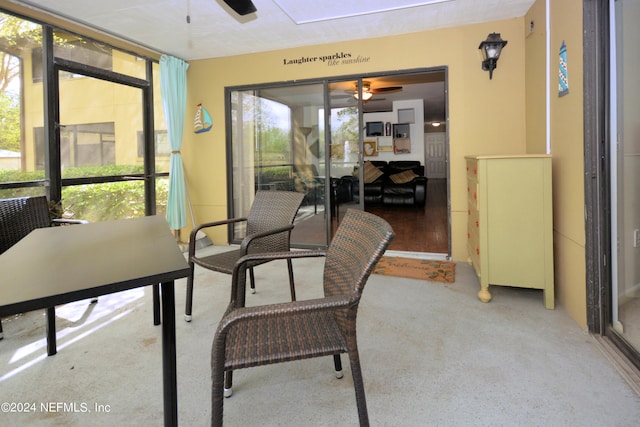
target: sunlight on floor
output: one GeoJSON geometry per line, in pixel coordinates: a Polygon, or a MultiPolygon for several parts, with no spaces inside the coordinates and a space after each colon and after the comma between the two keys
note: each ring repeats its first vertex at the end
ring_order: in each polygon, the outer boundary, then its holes
{"type": "MultiPolygon", "coordinates": [[[[99,297],[98,303],[91,304],[86,300],[76,302],[56,307],[57,346],[58,352],[104,327],[126,316],[138,307],[143,306],[144,288],[137,288],[131,290],[99,297]]],[[[23,363],[0,377],[0,383],[46,359],[46,348],[47,344],[46,335],[18,349],[9,360],[9,365],[23,363]],[[35,358],[29,359],[35,353],[39,353],[35,358]]]]}

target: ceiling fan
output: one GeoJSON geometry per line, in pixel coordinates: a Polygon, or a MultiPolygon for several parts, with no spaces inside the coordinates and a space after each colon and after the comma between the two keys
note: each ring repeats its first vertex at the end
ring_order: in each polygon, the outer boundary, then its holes
{"type": "Polygon", "coordinates": [[[237,13],[242,16],[258,11],[254,5],[251,0],[222,0],[237,13]]]}
{"type": "MultiPolygon", "coordinates": [[[[401,91],[403,87],[401,86],[385,86],[375,88],[371,86],[371,82],[367,81],[362,81],[362,91],[363,101],[367,101],[371,99],[375,93],[376,94],[389,93],[401,91]]],[[[353,94],[354,98],[358,99],[358,85],[356,82],[353,94]]]]}

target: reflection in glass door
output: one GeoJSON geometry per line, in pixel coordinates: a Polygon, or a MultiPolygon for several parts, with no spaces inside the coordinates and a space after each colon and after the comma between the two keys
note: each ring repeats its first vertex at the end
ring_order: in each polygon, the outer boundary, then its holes
{"type": "Polygon", "coordinates": [[[640,127],[640,87],[637,83],[637,76],[640,72],[640,52],[637,47],[640,36],[640,27],[636,24],[640,18],[640,3],[636,1],[618,0],[615,4],[614,20],[615,40],[612,50],[615,54],[612,61],[613,70],[612,78],[617,87],[612,92],[613,127],[611,152],[617,155],[611,171],[612,183],[612,241],[613,263],[611,320],[613,328],[628,345],[640,351],[640,139],[637,134],[640,127]]]}
{"type": "MultiPolygon", "coordinates": [[[[264,86],[245,90],[230,90],[227,116],[231,119],[230,165],[229,178],[232,182],[233,217],[242,217],[248,214],[255,192],[259,190],[272,191],[280,190],[302,192],[305,196],[296,218],[290,244],[295,247],[322,247],[328,244],[326,196],[325,172],[324,113],[324,86],[320,83],[308,84],[264,86]]],[[[242,222],[234,229],[230,241],[237,242],[245,235],[242,222]]]]}
{"type": "Polygon", "coordinates": [[[360,176],[362,172],[361,161],[362,136],[360,130],[362,126],[362,121],[358,99],[362,93],[357,93],[358,82],[353,80],[338,82],[332,82],[328,84],[329,102],[329,113],[327,121],[330,130],[329,137],[329,154],[328,158],[331,199],[331,213],[333,228],[337,227],[340,219],[348,208],[364,209],[359,196],[362,180],[360,176]]]}

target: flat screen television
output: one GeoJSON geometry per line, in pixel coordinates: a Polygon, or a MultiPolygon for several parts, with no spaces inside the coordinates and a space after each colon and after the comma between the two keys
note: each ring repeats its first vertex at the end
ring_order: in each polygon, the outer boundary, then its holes
{"type": "Polygon", "coordinates": [[[366,122],[366,136],[383,136],[384,134],[384,126],[383,122],[379,121],[380,122],[366,122]]]}

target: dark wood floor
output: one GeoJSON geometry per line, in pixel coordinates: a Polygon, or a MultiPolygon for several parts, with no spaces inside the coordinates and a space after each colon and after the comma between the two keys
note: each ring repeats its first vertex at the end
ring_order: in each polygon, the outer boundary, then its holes
{"type": "Polygon", "coordinates": [[[390,250],[417,252],[448,253],[448,222],[446,179],[430,179],[427,184],[427,199],[424,207],[402,206],[365,206],[365,210],[383,218],[391,225],[396,234],[395,240],[391,243],[390,250]]]}
{"type": "MultiPolygon", "coordinates": [[[[389,249],[399,251],[439,253],[448,254],[448,232],[447,187],[445,179],[430,179],[427,184],[427,199],[424,207],[404,206],[365,206],[365,210],[381,217],[388,221],[396,233],[396,237],[389,249]]],[[[297,224],[292,233],[292,243],[301,242],[323,242],[324,214],[319,214],[297,224]]],[[[339,208],[339,216],[342,217],[349,205],[342,204],[339,208]]],[[[338,221],[334,218],[332,223],[334,230],[338,225],[338,221]]]]}

